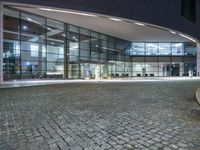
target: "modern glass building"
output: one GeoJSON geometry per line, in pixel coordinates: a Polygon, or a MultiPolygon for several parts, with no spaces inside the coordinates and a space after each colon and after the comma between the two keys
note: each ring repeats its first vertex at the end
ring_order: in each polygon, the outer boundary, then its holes
{"type": "Polygon", "coordinates": [[[196,42],[189,41],[185,42],[178,42],[170,41],[166,42],[160,41],[136,41],[128,40],[103,33],[66,22],[38,15],[8,6],[4,5],[3,10],[3,76],[4,80],[24,79],[86,79],[84,78],[96,79],[103,78],[103,79],[123,77],[156,77],[187,76],[192,73],[193,76],[198,76],[197,69],[197,46],[196,42]]]}

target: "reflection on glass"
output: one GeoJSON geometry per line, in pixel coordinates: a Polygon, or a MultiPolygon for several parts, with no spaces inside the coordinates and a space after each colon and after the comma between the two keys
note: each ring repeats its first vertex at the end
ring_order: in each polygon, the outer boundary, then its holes
{"type": "Polygon", "coordinates": [[[181,43],[172,43],[172,55],[184,55],[183,50],[183,44],[181,43]]]}
{"type": "Polygon", "coordinates": [[[131,54],[129,55],[145,55],[145,44],[143,43],[132,43],[132,48],[131,48],[129,53],[131,54]]]}
{"type": "Polygon", "coordinates": [[[93,78],[99,77],[103,78],[112,77],[147,76],[187,76],[189,70],[193,70],[195,76],[196,72],[196,44],[192,43],[181,43],[137,42],[132,42],[113,37],[73,25],[68,24],[51,19],[24,12],[15,10],[5,7],[4,10],[4,22],[3,35],[4,39],[3,60],[4,80],[17,79],[21,79],[25,78],[29,79],[34,78],[85,78],[86,74],[93,78]]]}
{"type": "Polygon", "coordinates": [[[171,43],[159,43],[159,55],[171,55],[171,43]]]}
{"type": "Polygon", "coordinates": [[[185,55],[191,55],[195,56],[197,52],[197,45],[192,43],[186,43],[184,44],[185,50],[185,55]]]}
{"type": "Polygon", "coordinates": [[[158,43],[146,43],[146,55],[158,55],[158,43]]]}

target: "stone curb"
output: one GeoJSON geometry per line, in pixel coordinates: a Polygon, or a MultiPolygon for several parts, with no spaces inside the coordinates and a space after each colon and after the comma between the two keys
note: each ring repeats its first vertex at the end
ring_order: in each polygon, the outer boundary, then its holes
{"type": "Polygon", "coordinates": [[[198,104],[199,104],[200,107],[200,89],[199,87],[196,91],[195,96],[196,99],[198,104]]]}

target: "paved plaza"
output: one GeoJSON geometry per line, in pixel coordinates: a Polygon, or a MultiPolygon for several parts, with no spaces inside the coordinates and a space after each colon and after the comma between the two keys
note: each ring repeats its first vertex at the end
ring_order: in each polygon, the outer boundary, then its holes
{"type": "Polygon", "coordinates": [[[31,87],[25,87],[0,89],[0,150],[46,150],[50,149],[55,150],[102,150],[106,149],[111,150],[152,150],[156,149],[173,150],[179,149],[186,150],[200,150],[200,108],[194,98],[195,90],[200,87],[200,80],[171,80],[169,81],[118,82],[92,82],[70,83],[47,85],[43,85],[31,87]]]}

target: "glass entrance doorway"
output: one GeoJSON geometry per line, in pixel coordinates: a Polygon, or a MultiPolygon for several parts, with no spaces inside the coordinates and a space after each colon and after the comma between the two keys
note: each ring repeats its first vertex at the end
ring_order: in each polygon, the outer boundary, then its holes
{"type": "Polygon", "coordinates": [[[106,68],[105,65],[100,64],[96,64],[82,63],[81,66],[81,78],[88,79],[98,79],[103,77],[107,77],[107,68],[106,70],[107,66],[106,68]]]}
{"type": "Polygon", "coordinates": [[[171,63],[173,64],[168,64],[163,67],[163,76],[180,76],[180,64],[178,63],[171,63]]]}
{"type": "Polygon", "coordinates": [[[180,76],[180,65],[178,64],[172,63],[171,70],[171,76],[180,76]]]}

